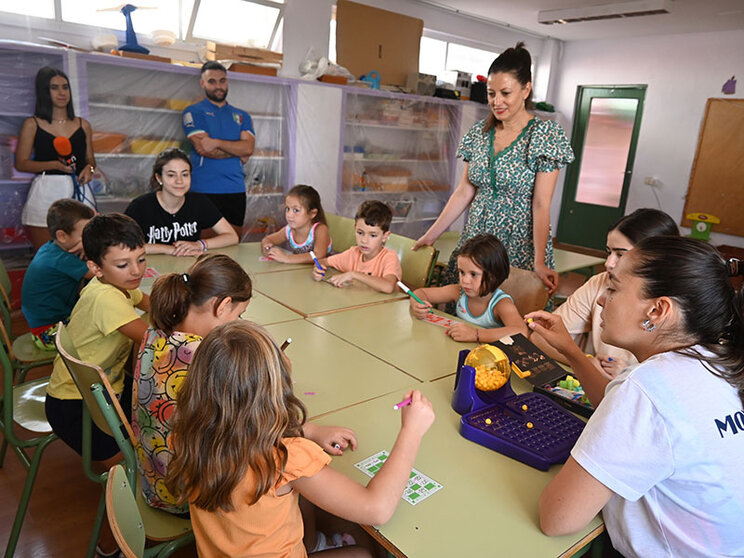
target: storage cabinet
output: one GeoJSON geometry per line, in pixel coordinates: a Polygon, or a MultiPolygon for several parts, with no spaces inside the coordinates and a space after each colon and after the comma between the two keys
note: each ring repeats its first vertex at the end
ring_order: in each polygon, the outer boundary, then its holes
{"type": "Polygon", "coordinates": [[[455,177],[455,151],[458,139],[460,109],[457,102],[416,96],[378,92],[359,92],[347,90],[344,97],[344,119],[342,125],[342,146],[339,197],[338,206],[342,215],[353,216],[358,206],[366,199],[380,199],[391,207],[394,215],[392,231],[415,238],[423,233],[439,215],[451,192],[455,177]]]}
{"type": "MultiPolygon", "coordinates": [[[[100,175],[95,185],[100,207],[103,211],[122,210],[131,199],[147,191],[153,164],[158,153],[170,147],[178,147],[190,152],[191,146],[181,130],[181,114],[183,109],[203,98],[198,69],[156,62],[122,59],[105,55],[85,54],[78,56],[78,75],[85,112],[94,130],[93,142],[100,175]]],[[[294,86],[287,80],[229,72],[228,103],[247,111],[251,115],[256,135],[256,149],[244,167],[246,190],[249,195],[245,223],[250,239],[261,237],[266,228],[282,220],[280,211],[285,186],[292,183],[290,160],[292,152],[294,86]]]]}
{"type": "Polygon", "coordinates": [[[68,74],[68,59],[65,53],[59,49],[4,43],[0,44],[0,251],[27,249],[31,246],[25,235],[21,222],[21,213],[33,175],[17,172],[14,167],[14,155],[19,131],[24,120],[33,115],[35,100],[35,75],[42,66],[50,66],[61,69],[68,74]]]}

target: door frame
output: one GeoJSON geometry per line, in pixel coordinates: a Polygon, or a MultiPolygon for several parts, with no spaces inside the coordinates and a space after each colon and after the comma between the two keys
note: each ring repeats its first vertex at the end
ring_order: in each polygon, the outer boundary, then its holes
{"type": "Polygon", "coordinates": [[[605,243],[605,233],[610,226],[624,215],[630,186],[642,118],[647,84],[636,84],[632,85],[577,85],[571,141],[576,160],[568,166],[565,177],[556,238],[557,242],[565,246],[574,246],[590,250],[600,250],[604,253],[605,243]],[[620,201],[617,208],[576,202],[576,195],[592,100],[595,98],[630,98],[638,100],[626,165],[620,201]]]}

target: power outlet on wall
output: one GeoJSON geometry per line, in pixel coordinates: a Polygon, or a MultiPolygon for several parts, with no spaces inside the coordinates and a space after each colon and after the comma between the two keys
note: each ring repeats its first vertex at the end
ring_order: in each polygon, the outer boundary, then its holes
{"type": "Polygon", "coordinates": [[[645,184],[652,187],[657,187],[661,185],[661,181],[658,178],[650,176],[646,176],[644,179],[644,184],[645,184]]]}

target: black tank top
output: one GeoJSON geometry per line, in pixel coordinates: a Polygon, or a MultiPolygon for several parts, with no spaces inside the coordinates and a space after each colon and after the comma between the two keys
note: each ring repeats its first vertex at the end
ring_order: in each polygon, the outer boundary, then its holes
{"type": "MultiPolygon", "coordinates": [[[[33,160],[42,162],[58,160],[59,156],[54,148],[53,141],[56,136],[41,128],[34,116],[37,125],[37,129],[34,140],[34,149],[33,160]]],[[[72,153],[76,159],[76,175],[79,175],[86,166],[87,153],[86,142],[86,136],[81,124],[78,128],[69,138],[72,148],[72,153]]],[[[61,175],[68,174],[61,171],[52,170],[45,173],[61,175]]]]}

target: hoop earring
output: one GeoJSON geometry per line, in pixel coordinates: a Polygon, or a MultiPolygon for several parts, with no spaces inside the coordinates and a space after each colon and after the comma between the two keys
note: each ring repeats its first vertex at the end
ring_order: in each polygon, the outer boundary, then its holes
{"type": "Polygon", "coordinates": [[[647,319],[641,324],[641,328],[646,332],[653,332],[656,328],[655,324],[651,323],[650,319],[647,319]]]}

